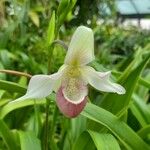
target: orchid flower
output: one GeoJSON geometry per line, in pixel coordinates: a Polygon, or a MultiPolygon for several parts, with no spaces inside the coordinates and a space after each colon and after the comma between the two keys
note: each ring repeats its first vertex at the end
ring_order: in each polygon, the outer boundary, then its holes
{"type": "Polygon", "coordinates": [[[17,101],[34,98],[38,99],[39,98],[44,98],[54,91],[56,92],[56,103],[60,110],[65,116],[70,117],[75,117],[80,114],[86,104],[87,100],[88,90],[88,84],[89,84],[96,89],[105,92],[111,92],[119,94],[124,94],[125,90],[120,84],[114,83],[109,80],[111,73],[110,71],[106,72],[98,72],[93,68],[86,65],[90,62],[94,60],[94,39],[93,32],[91,29],[84,26],[79,26],[76,30],[71,40],[65,59],[64,64],[58,71],[58,72],[51,75],[34,75],[31,79],[28,86],[26,94],[18,99],[17,101]]]}

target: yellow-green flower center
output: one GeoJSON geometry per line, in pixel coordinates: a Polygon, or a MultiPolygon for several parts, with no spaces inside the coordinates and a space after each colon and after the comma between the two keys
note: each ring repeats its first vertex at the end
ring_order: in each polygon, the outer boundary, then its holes
{"type": "Polygon", "coordinates": [[[68,67],[65,72],[63,80],[64,86],[64,93],[66,98],[73,101],[77,101],[81,99],[82,97],[82,95],[80,91],[82,91],[84,84],[81,76],[81,72],[80,69],[82,68],[75,66],[68,66],[68,67]]]}

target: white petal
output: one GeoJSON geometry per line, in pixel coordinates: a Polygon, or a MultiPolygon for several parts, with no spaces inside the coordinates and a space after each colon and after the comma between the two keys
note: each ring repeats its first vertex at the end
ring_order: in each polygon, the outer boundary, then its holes
{"type": "Polygon", "coordinates": [[[94,40],[93,31],[91,29],[84,26],[79,26],[81,27],[78,27],[74,34],[73,35],[73,36],[70,43],[67,54],[65,60],[65,64],[72,65],[83,65],[87,64],[93,60],[94,58],[94,40]]]}
{"type": "MultiPolygon", "coordinates": [[[[50,75],[36,75],[32,77],[29,83],[26,94],[23,96],[15,100],[16,101],[18,101],[28,99],[39,98],[37,99],[42,98],[44,98],[50,94],[53,90],[55,85],[61,77],[62,76],[62,72],[57,72],[57,73],[50,75]]],[[[14,102],[13,100],[12,102],[14,102]]]]}
{"type": "Polygon", "coordinates": [[[89,83],[89,84],[98,90],[106,92],[111,92],[120,94],[124,94],[125,93],[125,89],[120,85],[116,83],[111,82],[109,79],[109,78],[111,74],[110,70],[109,72],[99,72],[95,71],[92,67],[86,66],[87,67],[83,67],[82,72],[83,75],[89,83]]]}
{"type": "Polygon", "coordinates": [[[65,83],[61,86],[63,86],[62,89],[63,94],[66,100],[72,103],[77,104],[81,103],[84,100],[88,93],[87,85],[80,79],[76,78],[68,78],[67,82],[66,80],[65,83]]]}
{"type": "Polygon", "coordinates": [[[64,73],[67,68],[67,65],[63,64],[65,65],[63,65],[59,68],[58,72],[61,72],[61,76],[55,83],[53,90],[56,92],[58,91],[61,85],[61,81],[64,73]]]}

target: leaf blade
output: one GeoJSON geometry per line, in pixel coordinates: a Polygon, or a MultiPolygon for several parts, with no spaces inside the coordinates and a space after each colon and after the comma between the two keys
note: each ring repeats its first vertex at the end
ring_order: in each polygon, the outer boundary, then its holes
{"type": "Polygon", "coordinates": [[[118,139],[128,148],[137,149],[146,150],[150,150],[150,148],[135,132],[122,121],[120,120],[115,116],[111,113],[99,107],[92,104],[88,103],[85,108],[83,112],[82,111],[82,115],[94,121],[103,125],[112,132],[113,132],[118,139]],[[130,140],[131,139],[133,140],[130,140]]]}
{"type": "Polygon", "coordinates": [[[91,131],[90,130],[88,131],[96,146],[97,150],[120,150],[120,149],[119,145],[114,137],[110,134],[101,134],[97,132],[91,131]]]}
{"type": "Polygon", "coordinates": [[[40,140],[37,138],[36,137],[33,133],[34,132],[27,132],[19,131],[19,134],[21,146],[21,150],[31,150],[29,149],[33,150],[31,149],[40,150],[41,150],[41,147],[40,140]]]}
{"type": "Polygon", "coordinates": [[[14,137],[13,136],[13,135],[8,127],[3,120],[0,119],[0,134],[5,142],[6,145],[9,150],[18,150],[19,147],[15,141],[14,137]]]}

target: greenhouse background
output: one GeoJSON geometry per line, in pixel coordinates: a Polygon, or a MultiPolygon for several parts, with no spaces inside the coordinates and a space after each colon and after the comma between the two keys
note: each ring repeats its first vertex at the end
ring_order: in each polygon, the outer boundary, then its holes
{"type": "Polygon", "coordinates": [[[46,0],[0,0],[0,150],[150,150],[150,47],[150,0],[46,0]]]}

